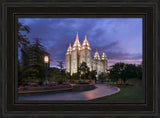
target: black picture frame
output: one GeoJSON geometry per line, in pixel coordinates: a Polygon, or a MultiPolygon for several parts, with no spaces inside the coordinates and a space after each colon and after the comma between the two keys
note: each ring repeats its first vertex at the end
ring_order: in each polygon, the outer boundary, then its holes
{"type": "Polygon", "coordinates": [[[91,117],[143,117],[156,118],[160,117],[160,97],[159,90],[160,92],[159,66],[160,68],[159,59],[159,55],[158,50],[160,47],[159,37],[160,31],[158,30],[160,26],[159,19],[160,15],[159,12],[160,2],[155,0],[139,0],[131,1],[125,0],[121,1],[115,0],[112,1],[102,0],[97,1],[93,0],[89,1],[85,0],[73,1],[75,0],[68,1],[62,0],[58,1],[54,0],[48,1],[43,0],[39,1],[31,1],[25,0],[21,2],[17,0],[13,1],[5,0],[1,2],[1,25],[2,33],[1,31],[0,50],[1,55],[0,58],[0,75],[2,79],[0,79],[0,107],[0,115],[2,118],[11,117],[37,117],[91,117]],[[145,101],[142,103],[102,103],[87,103],[75,102],[69,103],[65,102],[41,102],[23,103],[17,102],[15,97],[16,93],[17,67],[17,53],[16,32],[16,28],[15,24],[17,16],[23,16],[32,15],[46,16],[53,15],[56,17],[105,17],[106,15],[110,15],[118,17],[132,16],[133,17],[141,16],[143,19],[143,68],[145,80],[145,101]]]}

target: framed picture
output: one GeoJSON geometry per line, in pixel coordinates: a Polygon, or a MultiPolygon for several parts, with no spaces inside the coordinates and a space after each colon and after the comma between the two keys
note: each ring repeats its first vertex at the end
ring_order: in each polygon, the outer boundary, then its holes
{"type": "Polygon", "coordinates": [[[139,16],[135,18],[63,18],[23,18],[21,16],[16,19],[18,24],[19,29],[23,30],[25,28],[29,29],[31,33],[25,34],[29,36],[22,35],[22,31],[18,31],[18,36],[23,36],[23,38],[19,38],[18,45],[18,76],[16,81],[18,81],[18,89],[17,101],[19,100],[23,103],[26,101],[37,101],[41,100],[45,101],[59,101],[63,100],[68,101],[75,101],[100,102],[107,102],[110,100],[117,100],[121,102],[132,102],[137,103],[145,101],[145,89],[144,78],[142,78],[142,35],[143,19],[139,16]],[[84,36],[83,42],[81,44],[81,34],[84,32],[88,32],[84,36]],[[109,99],[108,96],[120,92],[115,96],[109,99]],[[47,39],[33,38],[36,37],[44,37],[45,34],[47,39]],[[47,30],[52,24],[53,28],[47,31],[47,30]],[[118,31],[122,31],[114,37],[116,32],[118,33],[118,31]],[[125,33],[128,32],[130,39],[125,33]],[[31,22],[36,26],[32,27],[31,22]],[[39,33],[46,31],[46,34],[39,33]],[[126,47],[126,42],[128,42],[128,47],[126,47]],[[75,30],[79,30],[79,32],[74,32],[75,30]],[[46,58],[48,62],[44,62],[46,58]],[[132,91],[124,91],[130,89],[132,91]],[[124,93],[121,97],[120,93],[124,93]],[[131,45],[129,43],[132,39],[131,45]],[[124,50],[131,50],[127,52],[124,50]],[[42,31],[38,31],[39,28],[42,31]]]}
{"type": "Polygon", "coordinates": [[[1,86],[2,90],[1,95],[1,111],[2,117],[73,117],[136,117],[134,116],[143,117],[149,116],[155,118],[159,116],[158,87],[159,86],[158,73],[159,67],[158,58],[159,60],[158,48],[159,44],[158,35],[158,16],[159,2],[155,1],[144,2],[127,2],[89,1],[77,1],[67,2],[63,1],[59,2],[55,1],[45,2],[11,2],[7,1],[2,3],[2,17],[1,64],[1,86]]]}

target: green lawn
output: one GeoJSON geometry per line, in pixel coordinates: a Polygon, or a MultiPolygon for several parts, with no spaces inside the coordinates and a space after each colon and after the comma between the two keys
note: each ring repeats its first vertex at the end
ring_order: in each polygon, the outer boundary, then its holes
{"type": "Polygon", "coordinates": [[[120,87],[120,92],[117,93],[109,96],[106,96],[92,100],[93,101],[97,101],[104,100],[102,101],[107,100],[142,100],[143,98],[143,91],[142,86],[137,86],[123,85],[114,85],[117,86],[119,89],[120,87]]]}

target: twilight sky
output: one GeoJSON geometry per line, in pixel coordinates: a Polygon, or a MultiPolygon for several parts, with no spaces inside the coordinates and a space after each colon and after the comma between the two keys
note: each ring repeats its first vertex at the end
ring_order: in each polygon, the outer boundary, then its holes
{"type": "Polygon", "coordinates": [[[86,33],[91,49],[92,49],[92,57],[94,54],[97,47],[99,53],[101,58],[103,50],[106,54],[108,59],[108,66],[110,66],[114,64],[115,63],[120,62],[136,64],[141,64],[142,60],[142,18],[19,18],[18,21],[25,25],[27,25],[30,27],[31,31],[28,35],[29,39],[32,41],[33,38],[41,38],[42,45],[44,45],[46,49],[47,52],[50,53],[51,61],[50,66],[55,66],[57,65],[56,61],[64,61],[65,64],[65,54],[70,42],[72,46],[74,42],[76,37],[76,32],[78,32],[80,43],[82,44],[83,41],[86,33]]]}

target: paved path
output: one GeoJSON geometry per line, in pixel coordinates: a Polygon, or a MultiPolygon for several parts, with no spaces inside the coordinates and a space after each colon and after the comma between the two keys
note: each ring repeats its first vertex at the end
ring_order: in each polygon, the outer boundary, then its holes
{"type": "Polygon", "coordinates": [[[115,93],[117,90],[118,89],[107,86],[104,84],[98,84],[94,85],[98,88],[92,90],[79,92],[70,92],[60,93],[48,94],[44,95],[28,96],[24,96],[17,98],[20,100],[89,100],[101,97],[115,93]]]}

